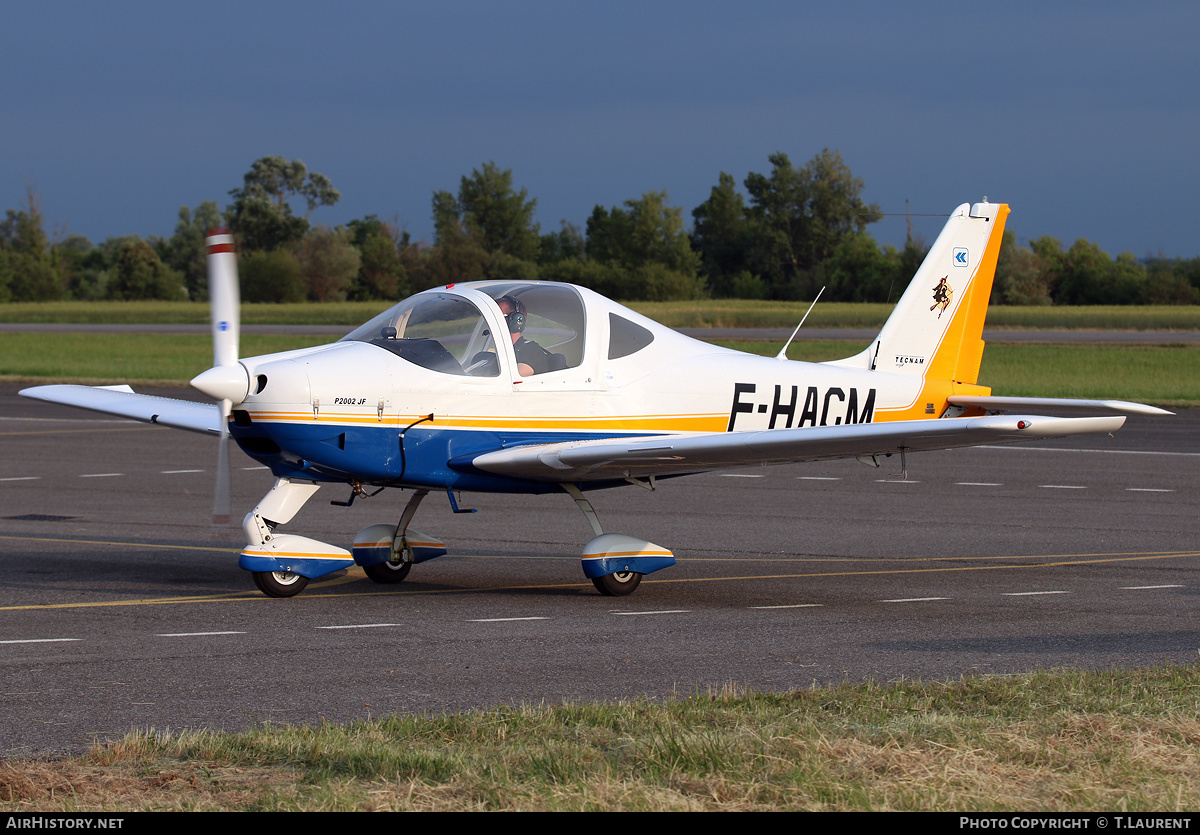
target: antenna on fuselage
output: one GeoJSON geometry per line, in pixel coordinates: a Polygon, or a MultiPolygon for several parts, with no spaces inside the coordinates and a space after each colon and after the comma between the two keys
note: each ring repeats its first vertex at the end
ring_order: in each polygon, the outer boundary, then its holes
{"type": "Polygon", "coordinates": [[[825,288],[824,285],[816,296],[798,325],[775,358],[781,360],[786,360],[786,352],[791,343],[813,308],[819,299],[825,288]]]}

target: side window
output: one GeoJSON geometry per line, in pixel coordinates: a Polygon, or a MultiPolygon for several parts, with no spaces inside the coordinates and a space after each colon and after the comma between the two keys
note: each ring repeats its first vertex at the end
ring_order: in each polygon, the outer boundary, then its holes
{"type": "Polygon", "coordinates": [[[517,302],[525,320],[515,347],[518,363],[528,364],[537,374],[579,367],[583,362],[585,339],[585,310],[578,292],[566,284],[494,283],[489,285],[483,290],[500,304],[502,312],[509,312],[513,301],[517,302]]]}
{"type": "Polygon", "coordinates": [[[635,323],[613,313],[609,313],[609,326],[610,332],[608,354],[608,360],[615,360],[633,354],[649,345],[654,339],[653,333],[647,329],[635,323]]]}

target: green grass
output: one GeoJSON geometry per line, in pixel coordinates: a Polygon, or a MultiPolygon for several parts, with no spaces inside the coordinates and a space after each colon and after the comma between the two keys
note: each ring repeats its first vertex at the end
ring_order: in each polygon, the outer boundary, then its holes
{"type": "Polygon", "coordinates": [[[1122,330],[1193,331],[1200,330],[1200,306],[1160,306],[1098,306],[1054,307],[991,306],[988,311],[986,327],[999,329],[1102,330],[1122,330]]]}
{"type": "MultiPolygon", "coordinates": [[[[1200,306],[1148,306],[1028,307],[994,306],[989,309],[988,328],[1144,330],[1200,330],[1200,306]]],[[[208,304],[191,302],[52,302],[0,304],[0,322],[25,323],[206,324],[209,320],[208,304]]],[[[628,306],[672,327],[795,327],[809,307],[808,302],[771,302],[747,300],[703,300],[682,302],[634,303],[628,306]]],[[[242,321],[247,324],[322,324],[356,326],[390,305],[386,302],[349,302],[345,303],[243,304],[242,321]]],[[[875,328],[882,325],[893,305],[820,302],[807,320],[806,327],[875,328]]]]}
{"type": "MultiPolygon", "coordinates": [[[[208,324],[211,318],[208,303],[143,301],[119,302],[84,302],[0,303],[0,322],[21,323],[39,323],[172,324],[208,324]]],[[[341,303],[245,304],[241,305],[241,321],[245,324],[345,325],[349,328],[361,324],[389,306],[388,302],[347,302],[341,303]]]]}
{"type": "MultiPolygon", "coordinates": [[[[634,303],[629,306],[646,316],[674,328],[697,328],[706,327],[729,328],[795,328],[810,307],[810,302],[774,302],[747,300],[707,300],[687,302],[656,302],[634,303]]],[[[811,328],[878,328],[886,319],[893,305],[868,304],[827,303],[821,302],[813,309],[804,326],[811,328]]]]}
{"type": "Polygon", "coordinates": [[[47,762],[10,761],[0,766],[0,808],[6,811],[165,810],[719,810],[1145,812],[1184,811],[1200,807],[1200,674],[1195,667],[1165,667],[1148,670],[1060,671],[937,682],[858,683],[780,693],[749,693],[732,686],[686,698],[497,708],[443,716],[395,716],[343,725],[267,726],[237,733],[140,731],[78,757],[47,762]]]}
{"type": "Polygon", "coordinates": [[[1094,346],[1069,344],[1049,345],[992,344],[986,348],[980,371],[980,384],[991,386],[997,393],[1018,393],[1022,396],[1120,399],[1182,407],[1200,406],[1200,346],[1190,343],[1173,345],[1112,345],[1094,346]]]}
{"type": "MultiPolygon", "coordinates": [[[[1123,399],[1169,406],[1200,406],[1200,345],[1038,344],[991,342],[985,350],[980,382],[1003,394],[1021,396],[1049,396],[1123,399]]],[[[131,384],[182,385],[212,364],[210,339],[202,335],[0,333],[0,380],[27,382],[79,382],[96,385],[126,382],[131,384]]],[[[789,359],[822,361],[854,355],[866,347],[863,343],[837,340],[798,340],[789,347],[789,359]]],[[[243,334],[241,355],[251,356],[320,344],[334,337],[243,334]]],[[[717,341],[724,346],[772,357],[783,343],[775,341],[717,341]]]]}
{"type": "MultiPolygon", "coordinates": [[[[137,383],[163,385],[182,385],[212,365],[211,338],[206,335],[162,334],[90,334],[0,333],[0,379],[43,382],[81,382],[91,384],[137,383]]],[[[242,334],[240,354],[246,357],[315,345],[336,339],[299,335],[256,335],[242,334]]]]}

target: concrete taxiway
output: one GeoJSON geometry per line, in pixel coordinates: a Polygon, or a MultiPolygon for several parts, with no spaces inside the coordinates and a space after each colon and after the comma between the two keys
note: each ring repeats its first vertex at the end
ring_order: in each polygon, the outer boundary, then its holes
{"type": "MultiPolygon", "coordinates": [[[[1200,409],[1171,418],[1135,418],[1116,436],[912,455],[905,482],[894,479],[895,457],[878,470],[853,462],[749,469],[662,482],[654,493],[631,486],[593,496],[606,530],[640,536],[675,550],[680,565],[651,576],[630,598],[601,598],[582,577],[577,554],[591,531],[569,498],[467,494],[460,503],[480,512],[457,515],[431,495],[415,526],[447,541],[451,555],[416,567],[400,587],[375,586],[356,569],[318,583],[293,600],[267,600],[235,564],[242,537],[238,527],[213,529],[210,520],[215,448],[211,439],[20,399],[9,384],[0,388],[0,687],[4,706],[0,752],[20,756],[75,750],[138,727],[237,729],[258,723],[342,720],[400,712],[442,712],[507,703],[688,694],[729,683],[776,690],[851,679],[941,678],[1069,665],[1088,667],[1194,662],[1200,649],[1200,553],[1195,524],[1200,476],[1200,409]]],[[[344,545],[366,524],[395,521],[407,495],[393,489],[344,509],[328,502],[348,498],[349,488],[326,487],[285,530],[344,545]]],[[[273,482],[270,474],[238,455],[234,467],[236,515],[252,507],[273,482]]]]}

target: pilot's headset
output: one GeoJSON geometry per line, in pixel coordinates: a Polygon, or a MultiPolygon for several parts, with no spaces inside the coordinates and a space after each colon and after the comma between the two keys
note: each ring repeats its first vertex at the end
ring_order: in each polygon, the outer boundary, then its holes
{"type": "Polygon", "coordinates": [[[497,306],[507,301],[512,311],[505,315],[505,320],[510,333],[522,333],[526,325],[526,307],[521,301],[510,295],[506,295],[496,299],[497,306]]]}

